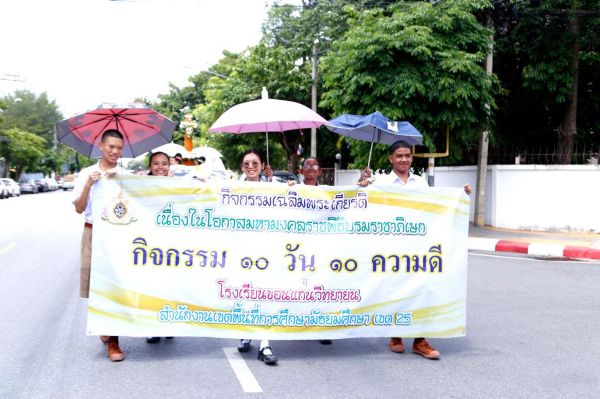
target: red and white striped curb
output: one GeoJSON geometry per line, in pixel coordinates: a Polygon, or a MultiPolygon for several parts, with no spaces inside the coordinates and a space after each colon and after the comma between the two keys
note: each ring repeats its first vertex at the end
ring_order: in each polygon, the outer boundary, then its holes
{"type": "Polygon", "coordinates": [[[535,243],[476,237],[469,237],[468,246],[470,250],[495,251],[520,253],[539,256],[557,257],[561,257],[577,259],[600,259],[600,249],[596,248],[580,246],[570,246],[561,244],[545,243],[535,243]]]}

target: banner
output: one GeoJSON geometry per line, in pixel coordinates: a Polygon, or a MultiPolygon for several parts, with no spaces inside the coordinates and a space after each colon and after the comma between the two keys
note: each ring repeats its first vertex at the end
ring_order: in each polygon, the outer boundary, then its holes
{"type": "Polygon", "coordinates": [[[124,176],[98,181],[93,200],[93,250],[87,330],[90,335],[145,336],[202,336],[257,339],[330,339],[350,337],[453,337],[465,335],[466,323],[467,248],[469,200],[461,188],[406,189],[402,187],[312,186],[228,181],[207,184],[191,179],[172,177],[124,176]]]}

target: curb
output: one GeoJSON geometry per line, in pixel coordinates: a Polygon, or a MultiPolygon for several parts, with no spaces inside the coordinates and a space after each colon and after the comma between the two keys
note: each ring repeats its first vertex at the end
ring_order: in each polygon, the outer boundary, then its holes
{"type": "Polygon", "coordinates": [[[519,253],[538,256],[553,257],[561,257],[575,259],[600,260],[600,249],[590,247],[578,246],[571,246],[559,244],[515,241],[486,238],[476,237],[469,237],[468,244],[468,249],[473,250],[511,252],[519,253]]]}

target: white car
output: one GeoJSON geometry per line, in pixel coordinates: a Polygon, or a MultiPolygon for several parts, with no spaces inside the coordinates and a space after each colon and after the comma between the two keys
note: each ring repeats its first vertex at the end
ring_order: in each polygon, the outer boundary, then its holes
{"type": "Polygon", "coordinates": [[[20,196],[21,192],[19,184],[14,181],[13,179],[9,178],[4,178],[0,179],[8,189],[8,195],[13,197],[16,196],[20,196]]]}
{"type": "Polygon", "coordinates": [[[8,185],[2,181],[0,179],[0,199],[8,198],[10,196],[9,189],[8,185]]]}
{"type": "Polygon", "coordinates": [[[47,177],[45,178],[42,179],[42,180],[47,186],[49,191],[54,191],[58,189],[58,184],[55,179],[47,177]]]}
{"type": "Polygon", "coordinates": [[[64,176],[62,185],[62,189],[65,191],[74,189],[74,185],[75,175],[71,174],[64,176]]]}

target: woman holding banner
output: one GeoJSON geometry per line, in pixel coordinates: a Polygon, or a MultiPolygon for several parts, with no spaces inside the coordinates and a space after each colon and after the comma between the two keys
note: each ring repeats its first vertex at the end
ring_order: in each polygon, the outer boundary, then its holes
{"type": "MultiPolygon", "coordinates": [[[[171,159],[166,153],[162,152],[156,152],[151,154],[149,161],[149,170],[148,175],[153,176],[170,176],[170,167],[171,159]]],[[[147,337],[145,342],[153,344],[160,342],[160,337],[147,337]]],[[[174,337],[165,337],[168,339],[172,339],[174,337]]]]}
{"type": "MultiPolygon", "coordinates": [[[[241,167],[243,174],[242,178],[244,181],[257,182],[267,182],[271,181],[272,175],[272,171],[269,165],[264,165],[261,154],[258,150],[250,149],[242,154],[241,167]]],[[[261,340],[257,358],[267,364],[272,365],[277,363],[278,359],[271,349],[268,340],[261,340]]],[[[251,339],[241,339],[238,345],[238,352],[248,352],[250,348],[251,339]]]]}

